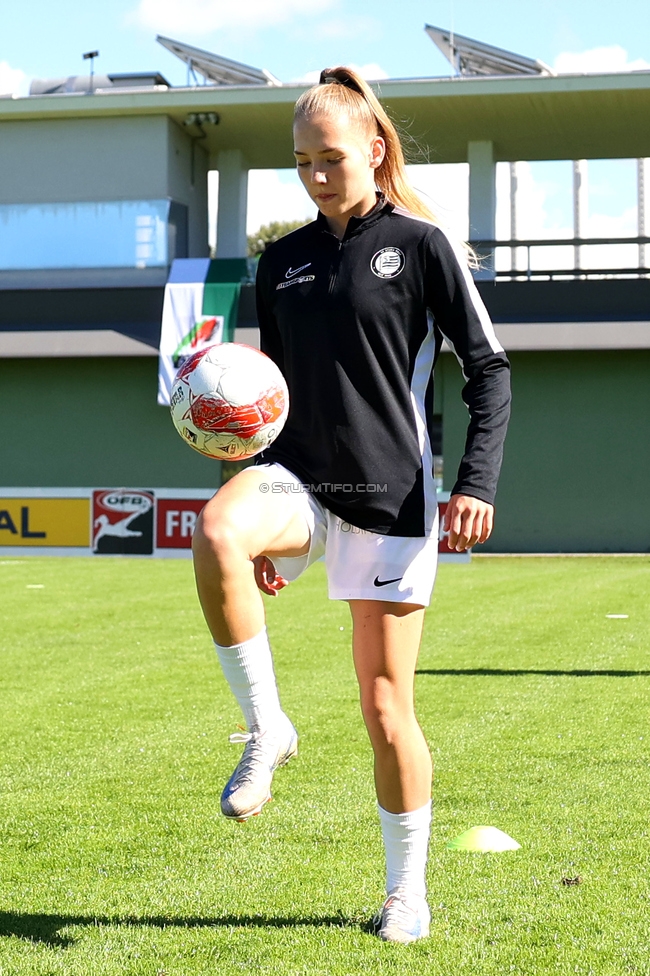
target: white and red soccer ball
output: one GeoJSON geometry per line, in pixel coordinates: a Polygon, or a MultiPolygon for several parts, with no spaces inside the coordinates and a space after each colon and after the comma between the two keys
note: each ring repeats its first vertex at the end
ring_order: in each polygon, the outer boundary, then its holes
{"type": "Polygon", "coordinates": [[[284,425],[288,413],[289,397],[286,383],[279,369],[271,359],[253,347],[238,343],[222,343],[213,345],[190,356],[178,371],[171,390],[170,403],[172,420],[178,432],[188,444],[203,455],[222,460],[244,460],[257,454],[274,441],[284,425]]]}

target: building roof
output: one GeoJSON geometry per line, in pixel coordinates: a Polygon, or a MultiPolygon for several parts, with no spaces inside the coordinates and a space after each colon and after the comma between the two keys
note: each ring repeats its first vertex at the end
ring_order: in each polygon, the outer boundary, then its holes
{"type": "MultiPolygon", "coordinates": [[[[497,160],[636,157],[650,156],[650,71],[613,74],[386,80],[378,86],[380,96],[397,122],[402,124],[425,150],[430,162],[461,162],[467,160],[467,143],[474,140],[492,140],[497,160]]],[[[222,149],[241,149],[251,168],[276,168],[293,166],[291,135],[292,107],[305,85],[249,85],[141,91],[115,90],[92,95],[80,93],[0,99],[0,123],[43,119],[165,115],[182,125],[190,113],[217,112],[220,124],[206,127],[205,147],[213,154],[222,149]]]]}

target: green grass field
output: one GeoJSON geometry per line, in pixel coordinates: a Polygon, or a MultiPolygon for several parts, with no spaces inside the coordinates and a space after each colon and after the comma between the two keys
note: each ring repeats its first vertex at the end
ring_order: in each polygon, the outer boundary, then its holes
{"type": "Polygon", "coordinates": [[[650,685],[650,558],[478,559],[465,566],[442,565],[426,630],[416,683],[419,716],[432,748],[436,768],[434,825],[429,866],[432,938],[407,948],[382,944],[364,928],[382,898],[383,863],[371,776],[370,752],[361,720],[349,650],[348,607],[326,601],[322,564],[268,606],[282,697],[302,736],[300,757],[277,775],[274,801],[259,818],[242,825],[226,822],[218,813],[220,791],[242,748],[227,743],[241,717],[224,684],[198,608],[189,561],[0,559],[0,641],[3,686],[0,731],[0,975],[184,976],[245,973],[338,976],[386,974],[469,976],[650,973],[649,717],[650,685]],[[521,850],[502,854],[471,854],[447,851],[445,842],[476,823],[497,825],[521,842],[521,850]]]}

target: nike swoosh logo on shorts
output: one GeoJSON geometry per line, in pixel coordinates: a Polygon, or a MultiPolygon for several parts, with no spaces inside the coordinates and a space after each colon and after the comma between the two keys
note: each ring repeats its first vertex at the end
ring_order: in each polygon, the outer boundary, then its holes
{"type": "Polygon", "coordinates": [[[296,269],[289,268],[285,274],[285,278],[289,279],[290,278],[297,274],[301,271],[311,266],[311,262],[310,262],[296,269]]]}
{"type": "Polygon", "coordinates": [[[396,582],[400,581],[403,577],[392,579],[380,581],[378,575],[374,581],[374,586],[379,587],[387,585],[396,582]]]}

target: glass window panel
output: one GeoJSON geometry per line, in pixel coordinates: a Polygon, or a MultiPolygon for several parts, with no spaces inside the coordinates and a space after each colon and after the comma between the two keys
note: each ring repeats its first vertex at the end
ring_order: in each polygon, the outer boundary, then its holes
{"type": "Polygon", "coordinates": [[[414,164],[407,166],[408,179],[439,221],[456,239],[467,240],[469,233],[469,167],[467,163],[449,164],[414,164]]]}
{"type": "Polygon", "coordinates": [[[0,205],[0,270],[117,267],[161,267],[169,264],[168,233],[170,200],[75,203],[0,205]]]}
{"type": "Polygon", "coordinates": [[[637,161],[633,159],[596,159],[588,161],[588,205],[587,231],[589,236],[598,237],[636,236],[638,223],[637,202],[637,161]]]}

